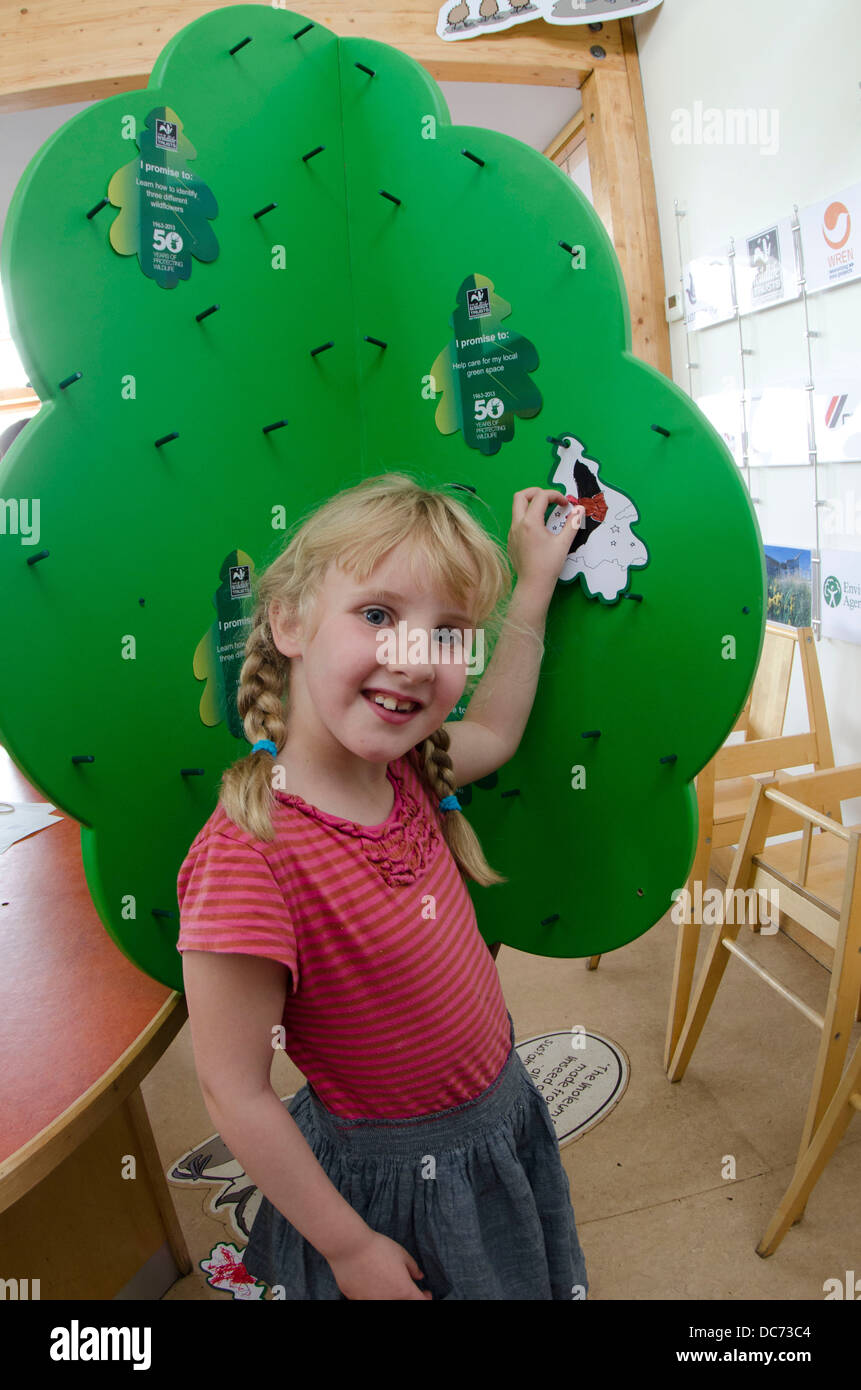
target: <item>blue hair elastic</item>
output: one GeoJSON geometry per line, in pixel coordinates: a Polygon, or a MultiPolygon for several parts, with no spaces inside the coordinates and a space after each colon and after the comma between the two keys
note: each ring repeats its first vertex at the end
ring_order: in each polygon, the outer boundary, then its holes
{"type": "Polygon", "coordinates": [[[273,740],[266,739],[261,739],[255,743],[251,751],[253,753],[262,750],[270,752],[274,757],[277,753],[277,747],[273,740]]]}
{"type": "Polygon", "coordinates": [[[454,810],[462,810],[460,804],[456,795],[448,795],[440,801],[439,806],[441,811],[454,810]]]}

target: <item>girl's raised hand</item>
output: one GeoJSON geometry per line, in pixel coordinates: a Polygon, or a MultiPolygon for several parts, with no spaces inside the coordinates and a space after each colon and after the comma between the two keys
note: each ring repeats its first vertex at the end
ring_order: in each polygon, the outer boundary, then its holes
{"type": "Polygon", "coordinates": [[[575,534],[582,524],[585,514],[585,507],[575,506],[565,524],[556,535],[548,530],[545,523],[545,512],[548,506],[566,504],[566,495],[555,489],[533,487],[517,491],[513,496],[512,523],[508,539],[508,552],[518,576],[518,588],[529,587],[541,592],[549,601],[575,534]]]}

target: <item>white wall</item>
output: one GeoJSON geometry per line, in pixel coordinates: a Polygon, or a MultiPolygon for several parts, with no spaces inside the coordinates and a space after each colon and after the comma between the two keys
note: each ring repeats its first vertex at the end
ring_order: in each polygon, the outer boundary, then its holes
{"type": "MultiPolygon", "coordinates": [[[[751,234],[806,205],[836,193],[861,179],[861,5],[858,0],[754,0],[663,0],[662,6],[635,20],[656,188],[665,279],[668,293],[679,290],[681,273],[674,200],[687,211],[680,223],[683,260],[710,253],[726,254],[740,227],[751,234]],[[766,110],[777,139],[756,145],[673,143],[673,113],[683,108],[692,112],[697,101],[706,107],[766,110]]],[[[813,340],[813,382],[832,369],[850,374],[855,407],[861,421],[861,280],[808,296],[810,328],[823,336],[813,340]]],[[[764,543],[815,548],[813,467],[792,466],[751,470],[751,487],[764,543]]],[[[808,377],[801,299],[745,315],[748,385],[782,384],[787,376],[801,386],[808,377]]],[[[816,644],[837,763],[861,762],[861,645],[825,638],[816,644]]],[[[721,376],[739,371],[737,324],[731,321],[691,334],[691,359],[701,364],[694,377],[693,396],[721,388],[721,376]]],[[[861,462],[819,465],[819,497],[861,499],[861,462]]],[[[674,381],[688,391],[687,350],[684,323],[670,324],[674,381]]],[[[785,730],[794,734],[806,728],[803,684],[796,663],[785,730]]],[[[821,533],[822,548],[861,550],[861,535],[856,527],[837,539],[821,533]]],[[[845,823],[861,822],[861,800],[843,805],[845,823]]]]}

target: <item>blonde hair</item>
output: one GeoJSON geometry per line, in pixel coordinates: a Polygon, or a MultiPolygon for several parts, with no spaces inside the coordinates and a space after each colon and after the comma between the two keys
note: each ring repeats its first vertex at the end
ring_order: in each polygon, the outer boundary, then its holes
{"type": "MultiPolygon", "coordinates": [[[[423,487],[407,474],[391,472],[367,479],[335,495],[294,523],[284,549],[255,581],[252,618],[237,694],[237,708],[249,743],[271,738],[280,753],[286,739],[290,662],[274,645],[268,616],[270,603],[277,600],[306,624],[311,616],[330,563],[334,561],[363,585],[380,561],[403,540],[409,537],[411,564],[419,557],[426,562],[434,593],[449,592],[462,605],[486,631],[486,648],[493,650],[513,588],[505,548],[476,521],[464,504],[441,489],[423,487]]],[[[218,801],[232,822],[262,841],[274,841],[272,814],[276,803],[272,786],[272,756],[263,749],[239,759],[223,773],[218,801]]],[[[475,832],[461,811],[443,812],[442,831],[459,868],[481,886],[508,881],[488,865],[475,832]]],[[[417,745],[421,775],[436,800],[456,791],[447,730],[442,726],[417,745]]],[[[482,673],[471,673],[464,694],[471,694],[482,673]]]]}

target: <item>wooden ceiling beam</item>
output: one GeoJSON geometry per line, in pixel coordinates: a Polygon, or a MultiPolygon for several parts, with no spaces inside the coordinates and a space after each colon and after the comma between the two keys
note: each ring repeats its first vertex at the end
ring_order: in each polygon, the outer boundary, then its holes
{"type": "MultiPolygon", "coordinates": [[[[39,0],[24,6],[17,0],[0,0],[0,113],[102,99],[113,94],[145,87],[156,58],[172,36],[193,20],[230,2],[183,0],[182,4],[154,1],[132,8],[126,0],[86,0],[86,5],[66,0],[39,0]]],[[[438,6],[435,0],[296,0],[296,12],[344,37],[360,36],[388,43],[416,59],[436,81],[512,83],[578,88],[597,65],[622,75],[626,70],[618,22],[606,23],[597,35],[586,26],[549,25],[540,19],[474,40],[444,41],[435,34],[438,6]],[[590,50],[599,43],[607,56],[596,59],[590,50]]]]}

